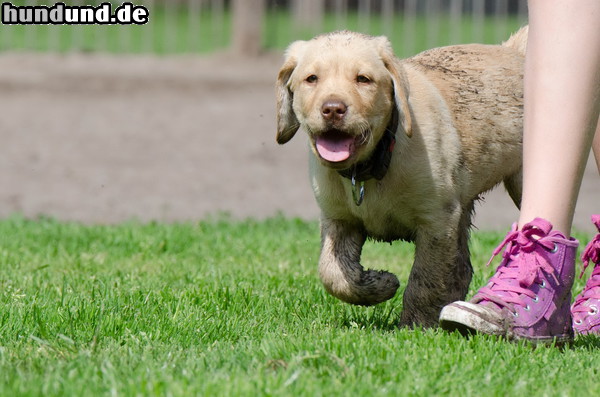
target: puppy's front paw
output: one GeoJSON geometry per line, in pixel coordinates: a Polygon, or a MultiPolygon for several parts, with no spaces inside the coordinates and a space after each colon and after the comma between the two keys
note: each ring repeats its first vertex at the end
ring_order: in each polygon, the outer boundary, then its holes
{"type": "Polygon", "coordinates": [[[368,269],[362,273],[360,282],[358,285],[360,292],[360,299],[356,304],[368,306],[378,304],[394,297],[400,285],[398,278],[393,273],[368,269]]]}
{"type": "Polygon", "coordinates": [[[374,305],[390,299],[395,295],[400,284],[397,278],[394,274],[385,271],[368,270],[360,272],[356,277],[349,279],[345,277],[337,280],[322,280],[327,291],[334,296],[343,301],[352,304],[366,306],[374,305]]]}

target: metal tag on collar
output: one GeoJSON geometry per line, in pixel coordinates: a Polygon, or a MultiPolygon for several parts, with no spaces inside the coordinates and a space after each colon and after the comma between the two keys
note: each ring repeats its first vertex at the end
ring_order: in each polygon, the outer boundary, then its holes
{"type": "Polygon", "coordinates": [[[358,191],[357,193],[356,173],[356,169],[354,169],[352,175],[351,180],[352,190],[352,194],[354,201],[357,206],[359,206],[362,204],[364,197],[365,190],[364,187],[364,181],[362,181],[358,182],[358,191]]]}

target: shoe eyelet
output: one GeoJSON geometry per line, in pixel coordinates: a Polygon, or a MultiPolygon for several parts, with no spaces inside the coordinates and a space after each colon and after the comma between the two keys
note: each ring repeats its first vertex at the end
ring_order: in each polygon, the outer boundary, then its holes
{"type": "Polygon", "coordinates": [[[537,295],[535,295],[534,299],[533,297],[533,302],[536,303],[539,301],[539,296],[537,295]]]}
{"type": "Polygon", "coordinates": [[[584,322],[581,320],[576,320],[573,322],[577,325],[580,325],[584,322]]]}
{"type": "Polygon", "coordinates": [[[530,311],[530,309],[531,309],[529,305],[526,305],[524,309],[526,311],[530,311]]]}
{"type": "Polygon", "coordinates": [[[545,280],[541,280],[543,281],[539,284],[540,286],[540,288],[546,288],[546,284],[545,280]]]}
{"type": "Polygon", "coordinates": [[[515,311],[514,313],[513,311],[513,316],[515,317],[519,317],[519,313],[515,311]]]}
{"type": "Polygon", "coordinates": [[[598,312],[598,308],[595,306],[590,306],[591,311],[588,311],[589,315],[596,315],[598,312]]]}
{"type": "Polygon", "coordinates": [[[558,244],[554,243],[554,246],[552,250],[551,249],[551,253],[556,253],[558,250],[558,244]]]}

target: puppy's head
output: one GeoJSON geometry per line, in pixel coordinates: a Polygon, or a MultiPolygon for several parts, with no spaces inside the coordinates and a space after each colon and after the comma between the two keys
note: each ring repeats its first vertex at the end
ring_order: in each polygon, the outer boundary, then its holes
{"type": "Polygon", "coordinates": [[[286,51],[284,63],[279,73],[276,85],[277,97],[277,142],[281,144],[288,142],[301,125],[308,134],[313,150],[323,164],[336,169],[344,169],[369,157],[390,121],[394,106],[398,110],[400,125],[406,135],[411,136],[411,118],[407,101],[408,90],[406,78],[394,55],[389,41],[384,37],[375,37],[349,32],[337,32],[316,37],[309,41],[298,41],[291,44],[286,51]]]}

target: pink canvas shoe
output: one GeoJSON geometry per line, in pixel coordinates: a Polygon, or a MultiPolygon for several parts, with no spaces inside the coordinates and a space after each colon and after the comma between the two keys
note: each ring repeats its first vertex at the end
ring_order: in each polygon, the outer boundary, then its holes
{"type": "Polygon", "coordinates": [[[536,218],[518,231],[516,223],[502,243],[495,249],[491,260],[505,248],[502,261],[487,285],[479,290],[477,294],[468,302],[458,301],[443,307],[440,316],[440,326],[448,330],[457,330],[464,334],[476,332],[502,336],[512,339],[525,339],[536,343],[567,342],[573,339],[570,308],[571,288],[573,283],[575,257],[578,241],[574,239],[567,239],[559,231],[553,231],[550,223],[540,218],[536,218]]]}
{"type": "Polygon", "coordinates": [[[596,333],[600,335],[600,316],[599,312],[600,306],[600,215],[593,215],[592,220],[599,232],[591,242],[586,247],[582,255],[582,260],[584,265],[580,278],[591,261],[595,264],[594,269],[583,290],[576,298],[575,302],[571,308],[571,312],[573,317],[573,327],[575,331],[580,334],[596,333]]]}

